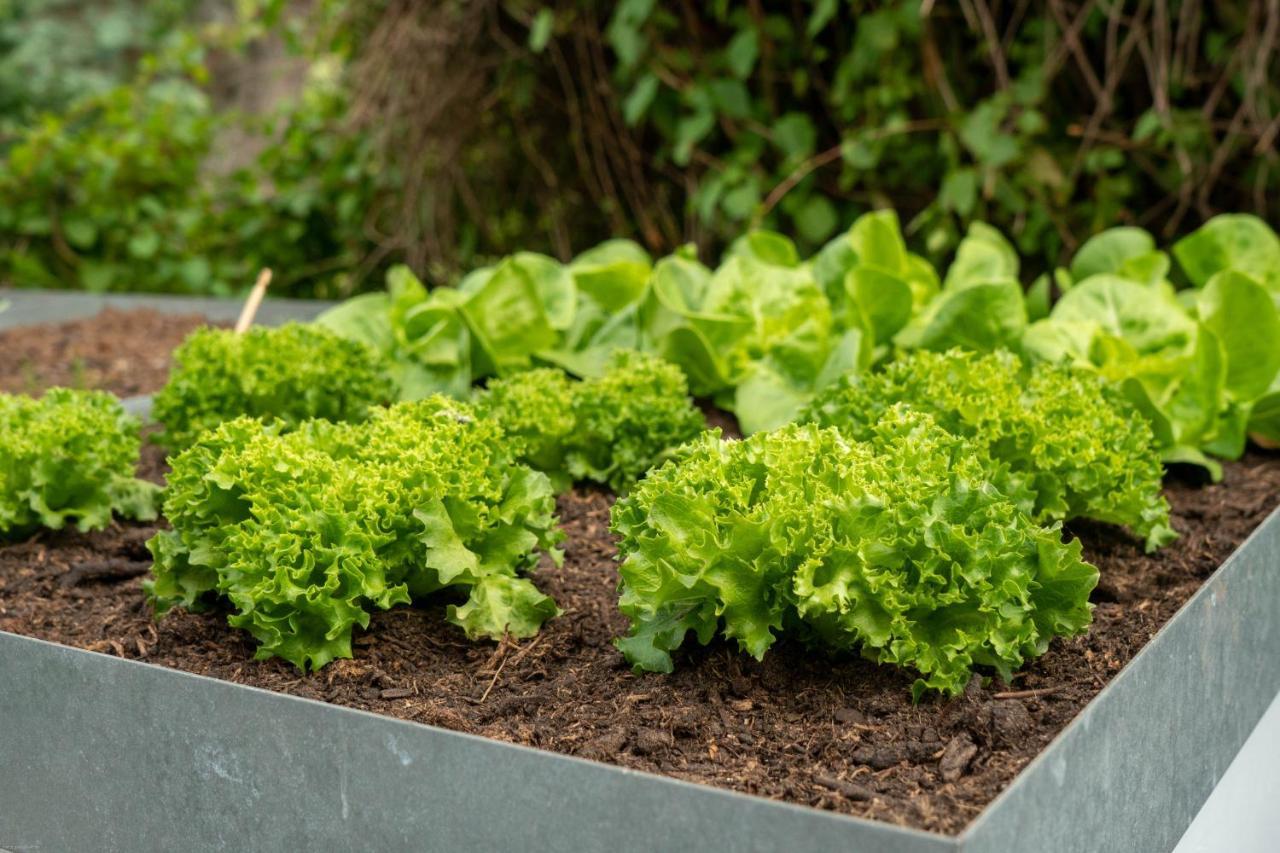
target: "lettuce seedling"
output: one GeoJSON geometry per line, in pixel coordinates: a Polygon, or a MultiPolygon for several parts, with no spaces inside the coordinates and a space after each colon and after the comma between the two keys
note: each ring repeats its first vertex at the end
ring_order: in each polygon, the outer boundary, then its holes
{"type": "Polygon", "coordinates": [[[261,419],[278,419],[290,428],[311,417],[338,422],[365,420],[372,409],[394,398],[394,389],[383,357],[367,346],[313,326],[290,324],[275,329],[252,328],[240,336],[228,330],[208,328],[197,330],[176,350],[168,384],[155,396],[152,416],[166,428],[156,441],[178,450],[191,444],[203,432],[242,414],[261,419]]]}
{"type": "Polygon", "coordinates": [[[991,479],[1035,519],[1050,521],[1083,518],[1129,526],[1152,551],[1177,537],[1169,525],[1169,507],[1161,492],[1162,466],[1151,429],[1143,417],[1095,373],[1047,364],[1024,367],[1019,358],[1005,351],[982,355],[955,350],[945,353],[913,352],[873,373],[849,375],[822,392],[800,416],[800,421],[836,427],[858,441],[871,435],[877,421],[897,402],[930,414],[942,428],[969,441],[993,465],[991,479]]]}
{"type": "Polygon", "coordinates": [[[576,481],[587,480],[608,485],[616,493],[625,493],[644,473],[660,462],[668,451],[692,439],[705,429],[705,419],[689,398],[687,382],[681,369],[657,357],[620,349],[611,354],[601,376],[576,382],[557,369],[535,369],[494,381],[477,397],[476,406],[479,413],[497,420],[516,444],[516,452],[525,463],[548,474],[560,492],[576,481]]]}
{"type": "Polygon", "coordinates": [[[174,457],[164,509],[173,529],[159,533],[147,544],[155,558],[154,577],[145,585],[159,615],[175,605],[198,609],[216,595],[224,597],[234,610],[228,622],[249,632],[259,641],[258,659],[280,656],[302,669],[318,669],[336,657],[350,657],[353,626],[368,627],[371,611],[420,600],[448,587],[466,598],[463,603],[449,605],[446,618],[473,638],[529,637],[559,609],[525,577],[544,549],[560,560],[552,489],[545,475],[515,463],[499,424],[477,416],[469,406],[439,396],[374,411],[366,422],[355,424],[312,420],[284,432],[282,423],[240,418],[223,424],[174,457]]]}
{"type": "Polygon", "coordinates": [[[616,644],[637,670],[671,671],[672,655],[691,631],[703,645],[719,633],[759,660],[782,631],[833,650],[857,650],[874,660],[912,668],[921,675],[912,688],[917,699],[926,690],[960,694],[976,665],[990,667],[1006,679],[1028,659],[1043,653],[1053,637],[1082,633],[1092,619],[1088,597],[1097,580],[1097,569],[1082,561],[1079,541],[1063,543],[1059,526],[1041,527],[989,482],[990,466],[969,442],[942,429],[929,415],[899,406],[885,411],[861,443],[832,428],[794,424],[740,441],[721,441],[713,432],[684,448],[680,457],[652,473],[613,508],[612,528],[620,537],[620,609],[631,621],[631,632],[616,644]]]}
{"type": "Polygon", "coordinates": [[[160,487],[134,478],[140,450],[139,421],[125,412],[116,398],[105,392],[52,388],[39,399],[17,395],[0,394],[0,536],[24,535],[40,527],[59,529],[72,522],[81,532],[101,528],[110,523],[113,512],[132,519],[154,520],[160,487]]]}

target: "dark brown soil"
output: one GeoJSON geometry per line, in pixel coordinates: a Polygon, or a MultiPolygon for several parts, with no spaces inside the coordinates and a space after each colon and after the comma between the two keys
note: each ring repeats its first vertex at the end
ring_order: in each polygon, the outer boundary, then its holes
{"type": "Polygon", "coordinates": [[[170,315],[147,309],[126,311],[106,309],[94,317],[57,324],[18,328],[0,331],[0,392],[37,393],[51,386],[104,389],[123,397],[154,392],[163,387],[168,375],[171,351],[195,328],[208,322],[199,315],[170,315]]]}
{"type": "MultiPolygon", "coordinates": [[[[1166,488],[1182,538],[1156,556],[1143,555],[1140,545],[1116,529],[1085,523],[1072,528],[1102,572],[1093,627],[1086,637],[1057,642],[1009,685],[973,683],[964,698],[910,703],[911,674],[856,659],[832,659],[781,641],[760,664],[720,643],[679,653],[674,675],[633,675],[610,643],[626,626],[616,607],[614,547],[607,530],[610,496],[582,489],[561,498],[560,509],[568,540],[564,568],[543,564],[536,580],[566,610],[534,639],[508,644],[470,643],[442,619],[444,603],[380,612],[356,643],[356,657],[305,677],[281,661],[254,662],[252,640],[227,626],[223,615],[176,612],[155,623],[139,586],[151,562],[143,544],[155,527],[129,524],[91,535],[60,531],[0,549],[0,629],[252,685],[787,801],[943,832],[957,832],[1017,774],[1137,652],[1280,500],[1280,456],[1252,452],[1242,462],[1227,464],[1224,482],[1206,487],[1172,477],[1166,488]]],[[[150,458],[145,473],[156,477],[158,460],[150,458]]]]}

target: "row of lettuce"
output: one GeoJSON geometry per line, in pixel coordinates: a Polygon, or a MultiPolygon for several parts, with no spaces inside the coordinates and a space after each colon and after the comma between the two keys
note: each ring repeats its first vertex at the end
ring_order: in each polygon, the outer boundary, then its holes
{"type": "Polygon", "coordinates": [[[558,366],[579,377],[597,375],[614,349],[650,351],[683,368],[693,393],[735,413],[746,435],[786,423],[819,390],[849,371],[865,371],[903,351],[961,348],[983,352],[1007,349],[1033,361],[1068,362],[1097,372],[1118,387],[1151,423],[1164,459],[1202,465],[1217,476],[1216,458],[1239,457],[1249,431],[1280,442],[1280,239],[1264,221],[1248,215],[1220,215],[1164,253],[1148,232],[1129,226],[1104,231],[1084,244],[1068,266],[1022,287],[1018,256],[1004,236],[980,223],[973,226],[944,276],[907,249],[894,212],[866,214],[812,258],[803,261],[787,237],[766,231],[739,238],[714,270],[685,250],[654,261],[634,242],[610,241],[564,264],[539,254],[518,253],[465,277],[458,287],[428,291],[404,268],[392,272],[386,293],[359,296],[322,316],[321,324],[381,351],[391,360],[402,399],[415,399],[437,391],[463,400],[475,382],[539,364],[558,366]]]}
{"type": "MultiPolygon", "coordinates": [[[[1280,359],[1280,241],[1257,219],[1221,216],[1173,248],[1181,273],[1142,231],[1116,228],[1090,240],[1067,269],[1037,283],[1023,294],[1014,253],[994,230],[975,226],[944,278],[905,250],[892,213],[868,215],[814,258],[803,262],[780,234],[746,235],[713,272],[683,252],[653,263],[631,243],[612,241],[566,264],[524,253],[468,276],[458,288],[427,291],[404,269],[392,272],[387,293],[355,298],[308,325],[235,334],[202,329],[185,342],[153,411],[173,456],[162,509],[171,526],[150,540],[156,568],[146,588],[157,608],[223,606],[259,643],[258,657],[280,656],[305,670],[351,654],[352,632],[378,610],[453,590],[447,618],[473,638],[530,637],[559,609],[528,577],[544,552],[559,564],[555,495],[579,480],[595,481],[623,496],[613,507],[613,530],[620,538],[620,607],[632,629],[617,645],[637,669],[670,671],[676,648],[721,635],[759,659],[779,636],[907,667],[919,673],[914,690],[959,693],[977,666],[1008,676],[1055,638],[1085,631],[1098,572],[1059,528],[1076,517],[1126,526],[1153,551],[1175,538],[1161,489],[1162,461],[1196,462],[1217,474],[1215,457],[1239,456],[1249,430],[1271,439],[1280,359]],[[734,411],[748,438],[729,441],[707,424],[691,393],[734,411]],[[1177,292],[1169,275],[1182,274],[1191,286],[1177,292]]],[[[156,490],[133,480],[139,429],[106,394],[60,391],[0,402],[0,533],[23,534],[38,526],[98,528],[112,513],[154,518],[156,490]]]]}

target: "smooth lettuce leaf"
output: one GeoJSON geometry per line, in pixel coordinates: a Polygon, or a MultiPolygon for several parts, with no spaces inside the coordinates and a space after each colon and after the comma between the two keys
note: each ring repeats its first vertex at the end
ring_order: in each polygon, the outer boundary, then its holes
{"type": "Polygon", "coordinates": [[[1251,214],[1222,214],[1211,219],[1203,226],[1174,245],[1173,253],[1183,271],[1194,286],[1203,287],[1217,274],[1226,270],[1234,270],[1254,278],[1272,293],[1280,296],[1280,238],[1265,221],[1251,214]]]}
{"type": "Polygon", "coordinates": [[[1227,364],[1225,387],[1234,400],[1249,404],[1265,393],[1280,372],[1280,314],[1273,299],[1263,286],[1246,274],[1233,270],[1226,270],[1214,275],[1197,295],[1197,310],[1202,323],[1215,334],[1222,344],[1227,364]]]}
{"type": "Polygon", "coordinates": [[[1013,248],[997,230],[983,223],[974,222],[958,248],[956,258],[948,270],[942,291],[935,296],[899,331],[892,341],[900,348],[942,351],[957,347],[981,351],[1013,347],[1022,336],[1028,321],[1027,305],[1018,277],[1019,261],[1013,248]]]}
{"type": "Polygon", "coordinates": [[[1164,281],[1169,271],[1170,262],[1167,255],[1157,249],[1154,238],[1144,229],[1131,226],[1122,226],[1105,230],[1087,240],[1073,257],[1070,267],[1070,275],[1076,283],[1097,275],[1113,275],[1144,284],[1155,284],[1164,281]]]}

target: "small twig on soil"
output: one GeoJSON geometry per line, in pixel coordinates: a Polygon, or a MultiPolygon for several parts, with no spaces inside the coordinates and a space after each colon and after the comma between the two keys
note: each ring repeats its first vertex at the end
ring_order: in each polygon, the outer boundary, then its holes
{"type": "Polygon", "coordinates": [[[112,581],[125,580],[145,574],[150,568],[149,563],[121,558],[110,558],[104,560],[82,564],[73,567],[59,578],[59,585],[64,588],[74,587],[84,581],[112,581]]]}
{"type": "Polygon", "coordinates": [[[268,268],[264,268],[260,272],[253,288],[242,309],[234,328],[235,335],[243,334],[250,326],[262,302],[272,278],[272,271],[268,268]]]}
{"type": "Polygon", "coordinates": [[[1036,698],[1056,693],[1066,688],[1069,685],[1060,685],[1051,687],[1022,690],[1018,691],[1000,692],[992,694],[992,699],[1002,700],[1023,699],[1036,698]]]}
{"type": "Polygon", "coordinates": [[[870,800],[874,796],[874,792],[865,787],[848,782],[827,774],[819,774],[814,777],[815,782],[824,787],[837,792],[851,800],[858,801],[870,800]]]}
{"type": "Polygon", "coordinates": [[[477,704],[483,704],[494,687],[508,660],[517,665],[541,641],[542,637],[537,637],[525,647],[521,649],[513,656],[508,656],[505,651],[493,676],[490,683],[477,704]]]}
{"type": "Polygon", "coordinates": [[[507,661],[507,657],[504,655],[499,664],[488,686],[479,700],[479,704],[483,704],[494,687],[507,661]]]}

